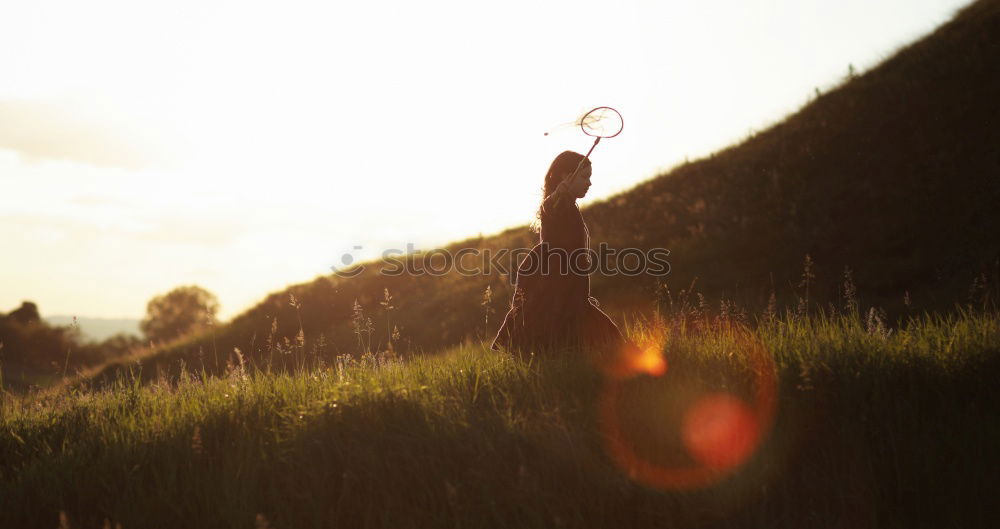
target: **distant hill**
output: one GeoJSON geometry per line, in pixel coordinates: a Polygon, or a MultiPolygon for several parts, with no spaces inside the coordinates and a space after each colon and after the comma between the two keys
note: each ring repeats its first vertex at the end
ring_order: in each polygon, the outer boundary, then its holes
{"type": "MultiPolygon", "coordinates": [[[[138,319],[104,318],[96,318],[80,316],[75,319],[83,338],[95,341],[101,341],[119,333],[141,336],[138,319]]],[[[42,318],[51,325],[60,326],[68,326],[73,324],[74,316],[55,315],[42,318]]]]}
{"type": "MultiPolygon", "coordinates": [[[[695,281],[709,310],[717,310],[723,298],[746,307],[764,307],[772,294],[787,307],[806,294],[799,281],[806,254],[815,262],[809,301],[820,308],[838,304],[846,266],[850,268],[864,306],[879,305],[892,313],[904,310],[945,310],[966,299],[972,289],[1000,283],[1000,79],[1000,0],[980,0],[961,10],[955,18],[863,74],[850,77],[777,124],[733,146],[684,165],[584,209],[594,247],[604,240],[614,247],[669,248],[672,270],[665,283],[674,295],[695,281]]],[[[384,344],[393,326],[400,328],[396,349],[433,351],[473,336],[491,336],[510,301],[511,288],[503,276],[386,277],[376,273],[379,263],[368,263],[368,271],[356,278],[324,277],[278,291],[215,332],[152,351],[142,365],[174,369],[181,358],[189,365],[219,369],[237,346],[251,361],[290,362],[309,353],[325,357],[359,350],[353,323],[355,299],[372,322],[372,343],[384,344]],[[380,306],[385,288],[394,296],[391,312],[380,306]],[[483,291],[489,285],[494,296],[483,306],[483,291]]],[[[592,292],[613,316],[626,311],[651,312],[659,288],[654,277],[594,276],[592,292]]],[[[530,247],[538,237],[522,225],[489,237],[477,237],[448,246],[490,249],[530,247]]],[[[525,200],[534,199],[534,189],[525,189],[525,200]]]]}

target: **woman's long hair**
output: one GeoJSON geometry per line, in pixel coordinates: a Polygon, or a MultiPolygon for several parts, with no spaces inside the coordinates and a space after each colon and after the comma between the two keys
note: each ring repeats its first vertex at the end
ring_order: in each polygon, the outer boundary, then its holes
{"type": "MultiPolygon", "coordinates": [[[[542,205],[546,198],[554,192],[559,183],[570,175],[577,167],[584,156],[576,152],[567,150],[557,155],[550,165],[545,177],[542,189],[542,205]]],[[[533,227],[534,231],[539,231],[541,218],[543,213],[543,208],[541,204],[536,214],[537,220],[533,227]]],[[[586,159],[583,166],[584,168],[591,165],[590,159],[586,159]]]]}

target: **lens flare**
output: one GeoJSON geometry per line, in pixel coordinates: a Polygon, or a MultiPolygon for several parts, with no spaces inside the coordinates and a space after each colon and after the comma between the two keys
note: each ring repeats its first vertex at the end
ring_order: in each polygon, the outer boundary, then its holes
{"type": "Polygon", "coordinates": [[[628,347],[618,353],[609,364],[602,367],[603,374],[607,377],[620,380],[640,375],[647,375],[655,377],[661,376],[667,372],[668,366],[666,358],[662,354],[662,347],[656,344],[643,347],[628,347]]]}
{"type": "Polygon", "coordinates": [[[606,450],[614,463],[632,479],[652,487],[664,489],[691,489],[709,486],[733,473],[751,458],[772,426],[776,402],[776,369],[772,357],[757,337],[747,328],[735,325],[722,331],[732,337],[738,353],[745,356],[747,372],[734,374],[747,380],[743,391],[696,387],[684,370],[672,369],[670,376],[661,377],[667,370],[667,361],[662,357],[663,343],[622,357],[606,375],[598,410],[606,450]]]}
{"type": "Polygon", "coordinates": [[[724,393],[720,393],[703,398],[688,410],[682,424],[682,433],[684,445],[695,459],[707,467],[726,469],[736,466],[747,460],[756,446],[759,435],[759,429],[754,412],[740,398],[724,393]]]}
{"type": "Polygon", "coordinates": [[[661,326],[651,329],[646,329],[641,338],[637,340],[637,344],[630,343],[620,348],[609,362],[600,367],[605,377],[620,380],[642,375],[657,377],[664,375],[669,367],[663,352],[667,337],[667,330],[661,326]]]}
{"type": "Polygon", "coordinates": [[[652,376],[660,376],[666,373],[667,369],[667,363],[660,350],[651,347],[643,350],[636,358],[632,359],[632,363],[631,367],[636,371],[648,374],[652,376]]]}

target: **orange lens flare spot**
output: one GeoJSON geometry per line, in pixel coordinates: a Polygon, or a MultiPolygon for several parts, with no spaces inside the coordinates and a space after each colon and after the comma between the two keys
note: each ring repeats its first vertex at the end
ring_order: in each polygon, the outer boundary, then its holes
{"type": "Polygon", "coordinates": [[[631,362],[633,370],[642,373],[648,374],[652,376],[660,376],[667,372],[667,361],[656,347],[650,347],[643,350],[637,357],[633,358],[631,362]]]}
{"type": "Polygon", "coordinates": [[[728,469],[744,463],[754,451],[759,437],[760,431],[754,412],[742,400],[727,394],[715,394],[700,399],[686,412],[682,426],[682,435],[683,441],[690,454],[705,466],[717,469],[728,469]]]}
{"type": "Polygon", "coordinates": [[[629,348],[620,351],[612,360],[603,366],[603,370],[606,375],[614,379],[625,379],[641,375],[660,376],[666,373],[668,368],[667,359],[661,354],[662,346],[654,344],[643,348],[629,348]]]}

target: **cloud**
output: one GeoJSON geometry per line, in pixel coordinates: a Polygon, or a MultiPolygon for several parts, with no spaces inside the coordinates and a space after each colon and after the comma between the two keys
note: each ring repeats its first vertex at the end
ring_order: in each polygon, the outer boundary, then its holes
{"type": "Polygon", "coordinates": [[[170,158],[162,142],[157,140],[157,132],[151,128],[143,128],[106,105],[82,102],[67,103],[46,101],[9,100],[0,102],[0,147],[12,150],[29,160],[63,160],[90,164],[95,166],[136,169],[169,164],[170,158]]]}

